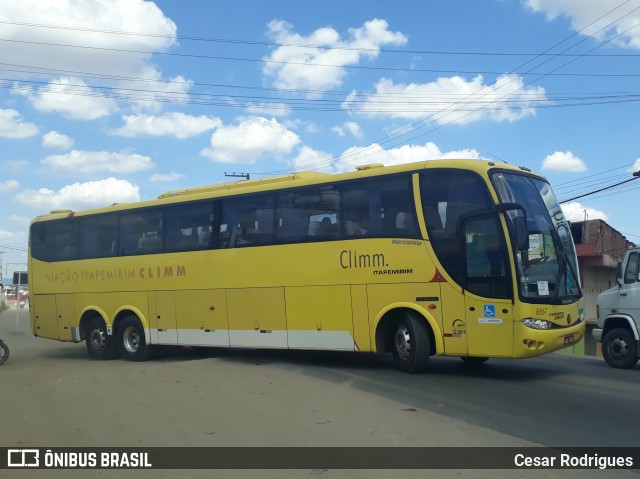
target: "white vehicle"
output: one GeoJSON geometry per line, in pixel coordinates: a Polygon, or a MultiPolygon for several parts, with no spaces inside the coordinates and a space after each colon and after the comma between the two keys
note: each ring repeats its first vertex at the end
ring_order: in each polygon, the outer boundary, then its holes
{"type": "Polygon", "coordinates": [[[623,262],[618,264],[617,285],[599,295],[597,303],[597,328],[593,330],[593,336],[595,340],[602,343],[602,350],[604,358],[609,365],[616,368],[631,368],[638,362],[640,321],[640,247],[636,247],[627,251],[623,262]]]}

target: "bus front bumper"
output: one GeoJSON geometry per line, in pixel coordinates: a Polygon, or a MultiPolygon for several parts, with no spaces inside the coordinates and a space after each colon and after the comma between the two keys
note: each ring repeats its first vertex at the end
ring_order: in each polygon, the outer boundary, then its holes
{"type": "Polygon", "coordinates": [[[585,334],[586,323],[582,321],[569,327],[544,330],[530,328],[519,322],[515,324],[514,335],[514,358],[525,358],[538,356],[572,346],[582,340],[585,334]]]}

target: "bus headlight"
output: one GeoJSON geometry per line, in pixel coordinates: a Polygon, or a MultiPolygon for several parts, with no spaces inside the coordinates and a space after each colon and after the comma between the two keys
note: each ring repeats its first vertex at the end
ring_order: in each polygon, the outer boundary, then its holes
{"type": "Polygon", "coordinates": [[[548,321],[540,319],[526,318],[521,321],[524,325],[532,329],[544,330],[551,329],[552,323],[548,321]]]}

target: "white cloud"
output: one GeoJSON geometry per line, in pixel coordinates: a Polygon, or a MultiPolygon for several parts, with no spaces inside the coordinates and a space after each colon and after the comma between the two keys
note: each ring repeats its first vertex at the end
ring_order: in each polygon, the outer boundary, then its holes
{"type": "Polygon", "coordinates": [[[172,172],[168,174],[155,174],[151,176],[150,181],[155,182],[173,182],[186,177],[185,176],[184,174],[176,173],[177,172],[172,172]]]}
{"type": "Polygon", "coordinates": [[[200,153],[215,162],[224,163],[236,163],[253,164],[266,155],[279,157],[292,151],[293,147],[300,142],[299,137],[272,118],[271,120],[261,117],[253,117],[243,120],[238,126],[220,126],[213,134],[211,138],[211,148],[203,149],[200,153]]]}
{"type": "Polygon", "coordinates": [[[640,31],[635,27],[640,21],[640,12],[634,11],[638,4],[625,5],[618,0],[525,0],[524,4],[535,12],[545,14],[547,20],[551,21],[561,16],[569,18],[572,30],[577,31],[584,29],[583,35],[594,36],[597,40],[602,41],[609,39],[619,34],[623,34],[614,41],[619,44],[631,48],[640,49],[640,31]],[[623,8],[618,8],[594,23],[593,22],[620,5],[623,8]],[[618,18],[622,18],[611,25],[607,26],[618,18]]]}
{"type": "Polygon", "coordinates": [[[37,135],[39,131],[37,126],[35,124],[26,122],[23,121],[20,114],[16,110],[10,109],[0,109],[0,137],[18,139],[31,137],[37,135]]]}
{"type": "Polygon", "coordinates": [[[337,134],[342,137],[346,136],[347,131],[354,137],[361,140],[364,136],[362,131],[358,123],[350,121],[346,121],[341,125],[334,126],[331,130],[337,134]]]}
{"type": "Polygon", "coordinates": [[[25,190],[16,195],[14,199],[22,204],[45,211],[56,209],[67,208],[78,210],[104,206],[114,203],[136,202],[140,200],[139,187],[128,182],[111,177],[103,180],[93,181],[82,183],[76,183],[65,186],[58,191],[54,191],[47,188],[25,190]]]}
{"type": "Polygon", "coordinates": [[[28,87],[14,86],[13,91],[26,97],[32,106],[37,110],[43,112],[56,112],[62,114],[65,118],[77,120],[92,120],[109,115],[118,109],[116,101],[98,93],[87,85],[82,79],[62,77],[48,83],[45,87],[34,89],[28,87]]]}
{"type": "Polygon", "coordinates": [[[584,172],[588,170],[583,160],[569,151],[563,152],[557,151],[552,154],[547,156],[543,161],[542,166],[542,170],[571,172],[584,172]]]}
{"type": "Polygon", "coordinates": [[[265,114],[277,117],[282,117],[287,116],[291,114],[292,110],[290,106],[284,103],[279,103],[276,102],[272,103],[268,103],[250,104],[246,107],[246,111],[254,115],[265,114]]]}
{"type": "Polygon", "coordinates": [[[77,173],[86,173],[105,172],[122,174],[131,173],[147,170],[153,167],[153,163],[149,157],[137,154],[100,151],[82,151],[74,150],[66,154],[54,155],[49,156],[42,161],[43,164],[55,170],[59,171],[77,173]]]}
{"type": "Polygon", "coordinates": [[[387,45],[404,45],[408,39],[401,33],[388,30],[388,23],[381,19],[374,19],[364,23],[362,27],[349,29],[350,38],[346,40],[341,39],[337,31],[329,27],[319,28],[307,37],[293,32],[290,24],[281,20],[274,20],[269,23],[269,35],[277,42],[283,45],[275,49],[269,56],[264,58],[267,62],[263,68],[263,73],[273,79],[273,84],[279,89],[310,89],[309,96],[315,96],[321,92],[341,85],[346,74],[345,66],[357,64],[364,58],[373,59],[379,55],[380,47],[387,45]],[[309,45],[303,47],[290,45],[309,45]],[[331,66],[314,66],[318,64],[331,66]]]}
{"type": "Polygon", "coordinates": [[[445,124],[454,121],[461,124],[466,124],[480,120],[507,121],[513,122],[535,114],[535,105],[548,101],[543,87],[525,87],[522,78],[514,75],[503,75],[492,84],[485,84],[482,75],[478,75],[470,82],[459,76],[443,78],[427,83],[394,84],[393,80],[382,78],[375,86],[375,93],[360,93],[352,91],[341,106],[352,113],[375,118],[430,119],[432,123],[445,124]]]}
{"type": "Polygon", "coordinates": [[[69,137],[67,135],[61,134],[55,131],[50,131],[43,136],[42,145],[47,148],[68,149],[72,147],[75,142],[69,137]]]}
{"type": "MultiPolygon", "coordinates": [[[[488,160],[482,157],[478,151],[474,149],[455,150],[444,152],[435,144],[430,141],[423,145],[405,145],[398,148],[386,150],[382,148],[379,144],[374,143],[366,147],[353,147],[346,150],[332,167],[333,172],[338,172],[353,171],[356,166],[374,163],[381,163],[388,166],[439,159],[477,159],[488,160]]],[[[319,159],[329,159],[324,156],[318,152],[319,159]]],[[[310,152],[306,152],[305,158],[313,157],[310,152]]],[[[323,165],[315,166],[314,164],[313,169],[319,169],[323,165]]]]}
{"type": "Polygon", "coordinates": [[[133,104],[132,109],[135,111],[145,111],[160,112],[167,102],[174,103],[184,103],[189,99],[188,92],[193,85],[193,81],[185,79],[184,77],[180,76],[163,81],[161,73],[150,67],[146,67],[138,75],[146,80],[142,87],[140,82],[124,80],[118,83],[119,94],[128,97],[133,104]],[[139,92],[142,88],[143,92],[139,92]]]}
{"type": "MultiPolygon", "coordinates": [[[[145,78],[148,83],[93,78],[91,86],[115,86],[145,90],[144,94],[121,90],[118,94],[136,96],[130,100],[140,108],[158,108],[158,99],[169,96],[178,100],[191,84],[180,77],[165,82],[153,62],[153,53],[166,51],[176,44],[177,27],[173,21],[165,16],[155,2],[143,0],[68,0],[45,1],[39,0],[0,0],[0,19],[11,21],[2,26],[3,39],[17,41],[9,48],[0,48],[0,63],[23,65],[27,59],[36,59],[35,64],[44,71],[75,71],[90,72],[96,75],[126,78],[145,78]],[[113,32],[141,32],[139,35],[117,34],[113,32]],[[37,27],[38,24],[60,26],[56,28],[37,27]]],[[[71,95],[71,99],[89,102],[92,98],[71,95]]],[[[94,87],[90,94],[99,95],[94,87]]],[[[21,78],[33,76],[22,73],[21,78]]],[[[53,103],[62,103],[58,97],[53,103]]]]}
{"type": "Polygon", "coordinates": [[[630,171],[631,172],[635,172],[640,171],[640,158],[636,160],[630,171]]]}
{"type": "Polygon", "coordinates": [[[293,160],[294,167],[301,169],[319,170],[328,164],[326,163],[333,158],[331,154],[313,149],[307,146],[303,146],[300,150],[298,154],[293,160]]]}
{"type": "Polygon", "coordinates": [[[159,116],[151,115],[129,115],[123,116],[124,126],[112,131],[113,134],[126,137],[149,136],[173,136],[179,139],[186,139],[216,128],[222,125],[222,121],[218,118],[204,115],[198,116],[189,115],[177,112],[171,112],[159,116]]]}
{"type": "Polygon", "coordinates": [[[13,179],[9,179],[9,180],[0,181],[0,193],[8,192],[11,191],[15,190],[19,188],[19,183],[17,180],[13,179]]]}
{"type": "Polygon", "coordinates": [[[11,20],[11,24],[3,24],[3,38],[13,40],[27,40],[38,43],[15,43],[9,48],[2,48],[0,56],[2,62],[22,64],[26,58],[37,58],[39,67],[60,70],[90,71],[94,73],[123,76],[134,76],[150,61],[150,55],[118,52],[109,49],[121,49],[143,51],[165,51],[175,43],[177,26],[161,12],[155,3],[143,0],[65,0],[53,1],[31,0],[0,0],[1,19],[11,20]],[[23,26],[18,23],[66,26],[66,28],[40,28],[23,26]],[[143,35],[117,35],[108,32],[143,32],[143,35]],[[50,44],[62,44],[75,45],[82,48],[62,48],[50,44]]]}
{"type": "Polygon", "coordinates": [[[608,220],[607,215],[602,211],[591,208],[584,207],[580,202],[571,202],[560,205],[566,217],[569,221],[576,222],[583,221],[586,219],[600,219],[606,221],[608,220]]]}

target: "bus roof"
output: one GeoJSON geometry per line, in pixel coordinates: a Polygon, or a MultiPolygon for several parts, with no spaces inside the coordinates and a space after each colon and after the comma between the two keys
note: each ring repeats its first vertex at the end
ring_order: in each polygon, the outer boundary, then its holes
{"type": "Polygon", "coordinates": [[[332,174],[308,171],[306,172],[301,172],[289,175],[270,177],[260,179],[248,180],[224,183],[174,190],[162,194],[158,196],[159,199],[171,197],[190,195],[242,188],[248,188],[252,186],[262,185],[308,179],[328,177],[332,174]]]}
{"type": "MultiPolygon", "coordinates": [[[[524,167],[518,167],[507,163],[499,164],[491,161],[468,159],[441,159],[424,161],[391,166],[384,166],[380,164],[361,165],[354,167],[354,171],[334,174],[309,171],[300,172],[288,175],[270,177],[258,179],[237,181],[174,190],[158,195],[159,199],[128,203],[117,203],[99,208],[80,211],[79,215],[103,213],[140,207],[164,204],[173,200],[178,202],[182,199],[202,199],[226,196],[225,192],[236,194],[255,191],[259,192],[295,186],[303,186],[322,183],[326,181],[339,181],[358,178],[405,172],[417,171],[432,168],[445,168],[462,169],[483,172],[496,168],[518,171],[524,171],[535,176],[542,177],[524,167]]],[[[56,209],[47,214],[37,216],[32,222],[76,216],[76,212],[68,209],[56,209]]]]}

